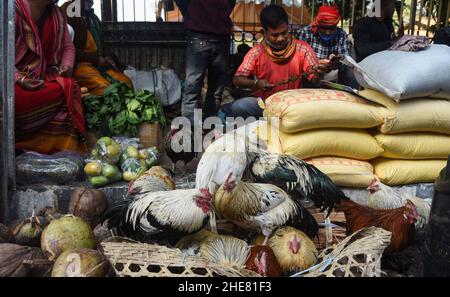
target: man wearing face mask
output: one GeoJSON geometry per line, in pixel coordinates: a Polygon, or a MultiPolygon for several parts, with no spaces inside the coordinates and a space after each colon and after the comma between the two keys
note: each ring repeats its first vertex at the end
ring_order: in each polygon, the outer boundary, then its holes
{"type": "Polygon", "coordinates": [[[312,49],[307,43],[297,40],[289,33],[288,16],[282,7],[277,5],[269,5],[262,10],[260,16],[261,25],[263,27],[264,39],[262,43],[254,46],[246,55],[243,62],[235,74],[233,82],[238,87],[252,90],[252,97],[248,97],[240,99],[233,103],[231,110],[234,117],[259,117],[263,115],[263,111],[260,105],[261,101],[275,93],[284,90],[301,88],[304,80],[308,80],[315,84],[319,84],[324,75],[329,64],[320,64],[312,49]]]}
{"type": "Polygon", "coordinates": [[[367,16],[361,19],[355,24],[353,36],[354,38],[357,62],[361,61],[368,56],[378,52],[386,50],[392,46],[403,34],[402,30],[399,31],[399,36],[395,36],[393,21],[393,15],[396,9],[396,0],[376,0],[381,2],[381,9],[379,12],[375,12],[376,16],[372,17],[367,16]]]}
{"type": "MultiPolygon", "coordinates": [[[[337,6],[323,6],[319,8],[316,19],[308,26],[299,31],[297,36],[299,40],[302,40],[308,43],[314,51],[320,63],[326,64],[331,62],[330,59],[334,56],[341,56],[350,55],[350,47],[346,32],[342,29],[337,27],[341,18],[337,6]]],[[[327,71],[338,70],[338,75],[337,79],[339,83],[350,86],[353,88],[359,88],[358,84],[355,79],[351,68],[338,62],[333,61],[327,71]]]]}

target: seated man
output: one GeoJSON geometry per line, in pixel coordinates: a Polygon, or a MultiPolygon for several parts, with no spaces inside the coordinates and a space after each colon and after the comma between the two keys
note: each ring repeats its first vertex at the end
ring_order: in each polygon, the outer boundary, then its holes
{"type": "MultiPolygon", "coordinates": [[[[93,0],[81,0],[81,9],[82,17],[69,17],[68,22],[74,28],[75,34],[74,43],[76,50],[76,57],[75,78],[81,87],[87,88],[90,93],[97,96],[102,95],[105,89],[113,82],[117,81],[124,82],[132,88],[132,83],[129,78],[119,71],[118,66],[115,60],[112,56],[104,56],[103,41],[103,34],[101,22],[92,9],[93,4],[93,0]]],[[[67,13],[67,8],[74,0],[65,3],[62,7],[63,11],[67,13]]]]}
{"type": "Polygon", "coordinates": [[[378,52],[386,50],[392,46],[403,34],[403,30],[399,32],[399,36],[395,37],[393,22],[393,15],[396,8],[396,4],[395,0],[381,0],[381,12],[379,16],[371,17],[367,16],[359,20],[355,25],[353,35],[355,44],[356,58],[357,62],[361,61],[368,56],[378,52]]]}
{"type": "MultiPolygon", "coordinates": [[[[319,61],[324,60],[323,62],[328,63],[332,56],[341,56],[350,55],[350,47],[346,32],[342,29],[337,27],[340,20],[340,16],[338,8],[334,6],[323,6],[319,8],[316,19],[308,26],[299,31],[298,35],[298,39],[307,42],[313,49],[319,61]]],[[[352,72],[352,68],[335,61],[327,71],[338,70],[338,82],[342,84],[350,86],[353,88],[358,88],[359,86],[352,72]]]]}
{"type": "Polygon", "coordinates": [[[254,46],[247,54],[243,62],[235,74],[233,82],[238,87],[251,89],[254,97],[249,97],[237,100],[231,107],[232,113],[234,117],[259,117],[263,115],[263,111],[258,102],[258,98],[264,99],[277,92],[289,89],[296,89],[301,88],[303,79],[311,80],[313,83],[318,84],[323,76],[329,64],[320,65],[312,49],[307,43],[297,40],[289,34],[288,15],[281,6],[274,5],[270,5],[261,10],[260,19],[264,34],[264,41],[260,44],[254,46]]]}
{"type": "Polygon", "coordinates": [[[81,133],[85,133],[85,126],[80,88],[76,84],[72,76],[75,54],[75,50],[70,38],[66,19],[62,11],[50,0],[16,0],[15,83],[16,148],[17,150],[32,151],[44,154],[51,154],[62,150],[75,151],[83,154],[87,151],[85,144],[81,139],[81,133]]]}

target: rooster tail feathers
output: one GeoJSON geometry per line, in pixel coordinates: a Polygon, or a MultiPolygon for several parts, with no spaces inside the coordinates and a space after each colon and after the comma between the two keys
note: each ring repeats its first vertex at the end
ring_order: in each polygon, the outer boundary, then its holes
{"type": "Polygon", "coordinates": [[[126,214],[127,211],[129,206],[133,200],[133,198],[128,198],[124,200],[117,202],[109,209],[105,212],[100,220],[101,223],[104,223],[107,219],[108,221],[108,227],[109,229],[113,228],[117,228],[122,234],[124,232],[123,228],[125,224],[126,214]]]}
{"type": "Polygon", "coordinates": [[[316,168],[315,166],[305,163],[309,175],[310,181],[313,187],[311,194],[308,196],[314,203],[316,207],[321,207],[321,211],[327,210],[327,216],[330,214],[335,204],[339,204],[342,200],[346,200],[348,199],[345,195],[333,182],[328,176],[316,168]]]}
{"type": "Polygon", "coordinates": [[[317,222],[308,210],[299,202],[295,201],[296,206],[298,211],[296,215],[292,219],[285,224],[292,227],[293,227],[302,231],[306,234],[311,238],[317,237],[319,227],[317,222]]]}

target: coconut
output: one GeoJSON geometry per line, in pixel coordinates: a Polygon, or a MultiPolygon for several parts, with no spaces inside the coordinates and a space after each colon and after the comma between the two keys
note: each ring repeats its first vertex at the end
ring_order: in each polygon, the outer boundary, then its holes
{"type": "Polygon", "coordinates": [[[29,275],[33,269],[36,277],[38,273],[38,267],[34,265],[34,262],[42,261],[44,257],[40,249],[31,247],[5,243],[0,245],[0,277],[24,277],[29,275]]]}
{"type": "Polygon", "coordinates": [[[108,204],[106,196],[104,192],[100,190],[94,189],[78,188],[72,193],[69,208],[70,213],[83,219],[93,228],[96,226],[101,216],[106,210],[108,208],[108,204]]]}
{"type": "Polygon", "coordinates": [[[15,239],[15,243],[20,245],[24,245],[36,247],[40,247],[40,241],[41,235],[44,229],[48,225],[48,221],[45,217],[39,216],[35,216],[34,210],[31,217],[26,219],[22,221],[16,221],[12,223],[11,228],[13,234],[15,239]]]}
{"type": "Polygon", "coordinates": [[[91,227],[81,218],[72,215],[68,215],[59,219],[53,220],[44,230],[41,237],[41,247],[43,252],[50,260],[54,260],[62,253],[68,250],[80,248],[86,248],[93,249],[95,246],[94,234],[91,227]]]}
{"type": "Polygon", "coordinates": [[[4,225],[2,224],[0,224],[0,244],[3,243],[11,243],[14,241],[14,237],[10,229],[4,225]]]}
{"type": "Polygon", "coordinates": [[[62,253],[57,259],[54,265],[52,273],[52,277],[105,277],[108,272],[108,263],[101,253],[95,250],[83,248],[79,249],[69,250],[62,253]]]}

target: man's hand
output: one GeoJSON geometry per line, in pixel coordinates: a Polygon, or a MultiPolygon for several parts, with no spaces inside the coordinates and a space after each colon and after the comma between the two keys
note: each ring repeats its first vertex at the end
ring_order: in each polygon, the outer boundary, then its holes
{"type": "Polygon", "coordinates": [[[275,87],[275,85],[270,83],[266,80],[264,79],[260,79],[262,80],[258,80],[256,85],[256,89],[260,89],[265,90],[263,91],[269,90],[275,87]]]}
{"type": "Polygon", "coordinates": [[[73,68],[68,66],[61,66],[58,71],[58,74],[63,77],[72,77],[73,73],[73,68]]]}
{"type": "Polygon", "coordinates": [[[326,59],[321,59],[323,60],[319,60],[319,64],[314,67],[313,69],[314,75],[315,73],[318,78],[322,79],[324,75],[328,73],[332,70],[331,67],[330,60],[326,59]]]}
{"type": "Polygon", "coordinates": [[[43,80],[31,79],[26,78],[24,79],[20,79],[18,82],[20,86],[26,90],[31,91],[36,91],[42,89],[44,85],[44,81],[43,80]]]}

